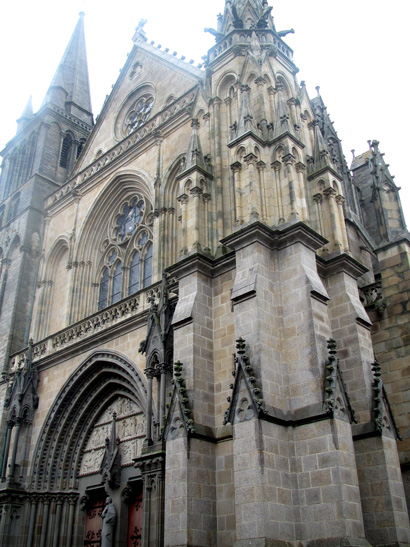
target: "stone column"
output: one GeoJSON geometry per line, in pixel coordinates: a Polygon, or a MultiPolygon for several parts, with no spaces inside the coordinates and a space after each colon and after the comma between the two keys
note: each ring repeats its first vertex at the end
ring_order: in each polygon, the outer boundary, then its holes
{"type": "Polygon", "coordinates": [[[175,208],[171,206],[168,210],[168,217],[167,222],[166,237],[168,238],[168,243],[165,247],[165,254],[166,258],[164,262],[165,266],[171,264],[177,259],[177,252],[175,244],[175,238],[170,238],[170,234],[174,232],[174,228],[175,208]]]}
{"type": "Polygon", "coordinates": [[[62,512],[63,500],[61,497],[57,497],[56,502],[56,513],[54,529],[53,546],[53,547],[57,547],[59,546],[59,542],[61,530],[61,520],[62,512]]]}
{"type": "Polygon", "coordinates": [[[266,186],[265,185],[265,174],[266,164],[262,161],[258,161],[256,165],[258,172],[259,176],[260,198],[260,208],[262,220],[264,222],[268,222],[267,211],[266,186]]]}
{"type": "Polygon", "coordinates": [[[209,212],[210,206],[211,195],[208,193],[204,193],[202,197],[204,205],[204,231],[206,239],[205,242],[205,246],[204,250],[210,251],[211,249],[212,242],[211,223],[209,218],[210,210],[209,212]]]}
{"type": "Polygon", "coordinates": [[[236,220],[235,218],[237,224],[243,224],[243,217],[242,196],[242,192],[240,180],[240,173],[243,165],[239,162],[235,162],[231,165],[231,169],[233,173],[234,179],[234,187],[235,191],[234,195],[235,201],[235,212],[236,220]]]}
{"type": "Polygon", "coordinates": [[[48,535],[48,522],[50,505],[50,501],[51,501],[49,497],[45,497],[44,499],[42,511],[42,522],[40,542],[40,547],[46,547],[49,538],[48,535]]]}
{"type": "Polygon", "coordinates": [[[335,200],[337,191],[330,187],[324,191],[324,195],[328,198],[330,212],[332,229],[334,241],[334,247],[331,251],[342,249],[342,236],[339,223],[339,217],[335,200]]]}
{"type": "Polygon", "coordinates": [[[295,166],[298,178],[299,197],[301,201],[301,220],[305,221],[309,221],[309,213],[307,204],[306,189],[304,181],[304,173],[306,170],[306,166],[301,162],[297,162],[295,166]]]}
{"type": "Polygon", "coordinates": [[[187,246],[187,211],[188,197],[186,194],[182,194],[177,198],[181,206],[181,223],[182,243],[182,247],[179,251],[179,255],[181,256],[185,255],[188,251],[187,246]]]}
{"type": "Polygon", "coordinates": [[[301,218],[298,205],[297,194],[297,181],[295,184],[295,180],[294,165],[297,159],[291,154],[286,154],[282,159],[286,166],[287,177],[289,193],[290,205],[290,220],[295,221],[301,218]]]}
{"type": "Polygon", "coordinates": [[[216,228],[217,238],[216,245],[219,245],[219,240],[224,236],[224,201],[222,179],[222,154],[221,139],[220,116],[220,106],[222,102],[217,96],[212,100],[213,112],[213,134],[215,145],[215,183],[216,181],[215,190],[215,200],[216,228]]]}
{"type": "Polygon", "coordinates": [[[152,444],[152,424],[153,396],[152,392],[153,384],[153,379],[155,375],[155,371],[154,368],[147,368],[144,372],[147,377],[148,381],[147,396],[147,405],[146,436],[146,441],[148,444],[152,444]]]}
{"type": "Polygon", "coordinates": [[[159,367],[160,373],[160,399],[159,410],[160,414],[159,419],[159,424],[160,430],[161,432],[164,425],[165,409],[166,399],[166,395],[167,373],[168,367],[166,363],[162,363],[159,367]]]}
{"type": "Polygon", "coordinates": [[[345,251],[349,251],[349,247],[346,228],[345,223],[343,207],[343,205],[346,201],[344,197],[340,194],[338,195],[337,195],[335,199],[336,201],[339,218],[339,224],[341,228],[341,232],[343,249],[345,251]]]}
{"type": "Polygon", "coordinates": [[[313,196],[313,200],[316,204],[316,207],[318,222],[319,231],[321,235],[324,235],[323,226],[323,222],[322,215],[321,206],[323,199],[322,193],[318,193],[313,196]]]}
{"type": "Polygon", "coordinates": [[[280,175],[282,164],[278,161],[274,161],[271,166],[274,170],[275,188],[275,193],[273,197],[273,202],[272,206],[274,219],[273,224],[277,224],[279,225],[285,222],[283,204],[281,188],[281,184],[280,175]],[[275,215],[275,208],[278,211],[275,215]]]}
{"type": "Polygon", "coordinates": [[[12,431],[14,424],[10,419],[7,423],[6,432],[4,442],[1,465],[1,481],[5,480],[7,473],[7,464],[10,445],[12,431]]]}
{"type": "Polygon", "coordinates": [[[32,547],[33,544],[34,546],[34,540],[35,524],[36,518],[37,500],[35,497],[31,497],[30,500],[30,510],[28,530],[27,537],[27,547],[32,547]]]}
{"type": "Polygon", "coordinates": [[[17,417],[16,422],[14,429],[14,433],[13,448],[10,463],[10,468],[8,476],[9,479],[14,479],[15,468],[19,437],[20,430],[22,422],[22,418],[18,418],[17,417]]]}
{"type": "Polygon", "coordinates": [[[190,190],[191,196],[193,196],[194,205],[193,210],[194,208],[194,217],[193,236],[193,240],[192,249],[196,250],[201,248],[200,239],[200,198],[203,194],[203,190],[197,186],[190,190]]]}
{"type": "Polygon", "coordinates": [[[71,496],[69,498],[69,509],[68,516],[67,533],[66,538],[67,536],[67,545],[72,545],[74,522],[75,508],[77,500],[77,497],[71,496]]]}
{"type": "MultiPolygon", "coordinates": [[[[248,189],[248,194],[246,197],[246,191],[244,197],[247,198],[249,205],[249,213],[247,212],[245,216],[245,221],[249,221],[251,219],[259,219],[261,215],[260,214],[260,194],[258,184],[258,182],[255,171],[257,157],[252,153],[251,153],[244,157],[244,160],[247,166],[247,171],[246,175],[247,177],[246,186],[248,189]]],[[[243,190],[245,190],[244,185],[243,186],[243,190]]]]}

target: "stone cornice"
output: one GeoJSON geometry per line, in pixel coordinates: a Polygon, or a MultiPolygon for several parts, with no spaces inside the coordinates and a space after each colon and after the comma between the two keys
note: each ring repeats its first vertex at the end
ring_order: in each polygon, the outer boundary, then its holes
{"type": "Polygon", "coordinates": [[[319,274],[323,277],[329,277],[341,272],[346,273],[355,279],[356,279],[368,272],[368,269],[362,264],[351,256],[345,253],[341,253],[331,257],[328,259],[317,256],[317,262],[319,274]]]}
{"type": "Polygon", "coordinates": [[[403,244],[410,247],[410,234],[407,234],[393,241],[383,243],[376,247],[375,251],[378,253],[378,252],[382,252],[387,250],[390,248],[398,246],[401,244],[403,244]]]}
{"type": "Polygon", "coordinates": [[[185,257],[175,264],[166,270],[170,275],[179,279],[188,276],[195,272],[199,272],[209,277],[215,277],[229,270],[233,269],[235,264],[234,253],[228,253],[216,259],[208,255],[196,252],[185,257]]]}
{"type": "Polygon", "coordinates": [[[258,242],[272,249],[281,249],[296,243],[302,243],[311,249],[315,251],[324,245],[328,241],[303,222],[298,222],[294,224],[286,225],[280,228],[272,228],[258,221],[254,221],[244,226],[229,236],[221,240],[222,244],[237,251],[252,243],[258,242]]]}

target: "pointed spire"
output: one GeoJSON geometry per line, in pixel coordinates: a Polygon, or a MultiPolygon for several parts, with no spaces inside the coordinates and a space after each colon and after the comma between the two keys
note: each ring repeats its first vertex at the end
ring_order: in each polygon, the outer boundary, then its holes
{"type": "Polygon", "coordinates": [[[314,129],[314,144],[313,157],[308,156],[308,174],[311,175],[315,173],[324,168],[328,167],[333,168],[332,162],[329,153],[328,149],[325,142],[321,131],[319,125],[319,121],[317,118],[313,121],[314,129]]]}
{"type": "Polygon", "coordinates": [[[329,152],[324,140],[322,133],[319,126],[319,123],[316,119],[314,122],[314,154],[313,154],[315,169],[316,170],[320,169],[324,167],[331,167],[331,161],[329,156],[329,152]]]}
{"type": "Polygon", "coordinates": [[[80,12],[77,24],[51,83],[45,98],[42,104],[53,103],[74,115],[88,124],[92,124],[91,102],[87,61],[84,28],[84,13],[80,12]]]}
{"type": "Polygon", "coordinates": [[[17,134],[21,132],[30,122],[33,118],[34,117],[33,110],[32,101],[32,97],[31,95],[20,117],[17,121],[18,126],[17,129],[17,134]]]}
{"type": "Polygon", "coordinates": [[[267,0],[226,0],[224,15],[222,22],[218,28],[219,32],[225,34],[233,29],[248,28],[248,22],[251,21],[251,28],[264,29],[270,29],[276,31],[271,14],[272,8],[268,6],[267,0]]]}
{"type": "Polygon", "coordinates": [[[237,135],[235,136],[239,137],[248,132],[254,129],[254,118],[252,114],[250,102],[249,97],[249,93],[250,89],[248,85],[241,85],[241,96],[239,116],[237,135]]]}
{"type": "Polygon", "coordinates": [[[294,136],[294,132],[290,122],[290,114],[288,106],[283,95],[283,85],[279,82],[276,87],[278,94],[276,112],[274,124],[274,138],[277,138],[281,136],[286,133],[289,133],[294,136]]]}
{"type": "Polygon", "coordinates": [[[199,122],[197,118],[193,118],[191,126],[192,128],[192,132],[190,141],[188,149],[186,170],[194,167],[199,167],[204,170],[206,169],[198,132],[199,122]]]}

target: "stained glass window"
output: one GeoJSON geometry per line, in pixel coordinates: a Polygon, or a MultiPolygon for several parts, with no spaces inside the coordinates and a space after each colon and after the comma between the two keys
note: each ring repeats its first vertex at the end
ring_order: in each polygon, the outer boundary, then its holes
{"type": "Polygon", "coordinates": [[[142,248],[144,246],[148,239],[148,236],[146,232],[145,231],[138,241],[138,245],[142,248]]]}
{"type": "Polygon", "coordinates": [[[113,304],[121,300],[122,277],[122,265],[121,261],[118,261],[115,267],[112,284],[112,291],[111,296],[112,294],[111,303],[113,304]]]}
{"type": "Polygon", "coordinates": [[[129,113],[126,119],[126,130],[127,134],[131,133],[137,129],[147,121],[150,115],[153,105],[155,99],[151,96],[140,97],[129,113]]]}
{"type": "Polygon", "coordinates": [[[135,251],[130,265],[129,284],[129,289],[128,294],[132,294],[138,291],[140,287],[140,253],[137,251],[135,251]]]}
{"type": "Polygon", "coordinates": [[[123,210],[123,214],[118,217],[117,224],[117,235],[122,243],[125,238],[133,233],[140,222],[141,222],[144,210],[144,203],[142,199],[136,198],[131,205],[125,205],[123,210]]]}
{"type": "Polygon", "coordinates": [[[102,310],[103,308],[107,307],[108,302],[107,301],[108,297],[109,275],[108,268],[104,266],[102,273],[99,289],[98,311],[102,310]]]}
{"type": "Polygon", "coordinates": [[[148,243],[146,250],[146,253],[144,259],[144,271],[143,286],[144,288],[150,285],[152,280],[152,243],[148,243]]]}

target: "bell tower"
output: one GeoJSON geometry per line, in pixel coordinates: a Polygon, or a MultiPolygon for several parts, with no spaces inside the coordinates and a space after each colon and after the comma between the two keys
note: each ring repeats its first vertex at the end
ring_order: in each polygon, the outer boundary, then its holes
{"type": "Polygon", "coordinates": [[[28,344],[28,327],[32,309],[38,265],[41,258],[42,240],[45,219],[43,211],[45,197],[55,190],[66,181],[93,126],[84,31],[84,13],[80,13],[76,26],[41,106],[38,112],[34,114],[31,97],[17,123],[17,132],[0,153],[3,158],[0,182],[0,360],[4,374],[8,369],[8,356],[28,344]]]}

